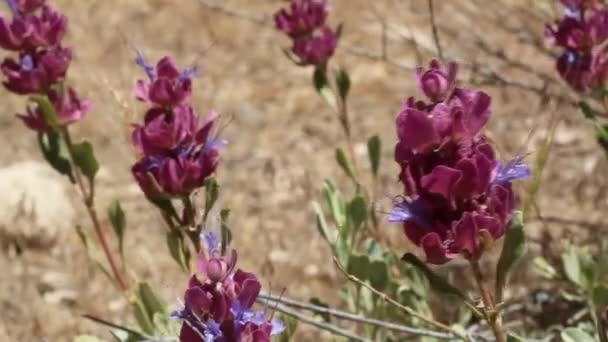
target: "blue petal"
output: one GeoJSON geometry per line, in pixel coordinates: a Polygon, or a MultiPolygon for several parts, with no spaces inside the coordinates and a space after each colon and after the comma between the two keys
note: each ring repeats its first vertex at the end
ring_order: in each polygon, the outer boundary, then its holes
{"type": "Polygon", "coordinates": [[[521,179],[525,179],[531,177],[532,173],[529,167],[523,162],[524,156],[517,156],[511,160],[505,165],[503,167],[503,163],[499,161],[496,167],[496,175],[494,181],[496,183],[502,184],[509,183],[515,180],[521,179]]]}
{"type": "Polygon", "coordinates": [[[33,70],[34,68],[34,62],[31,56],[32,55],[27,54],[21,58],[21,66],[22,70],[29,71],[33,70]]]}
{"type": "Polygon", "coordinates": [[[6,0],[7,4],[10,9],[12,13],[15,17],[19,17],[20,15],[19,11],[18,10],[16,0],[6,0]]]}
{"type": "Polygon", "coordinates": [[[190,65],[183,70],[180,76],[180,79],[185,80],[187,79],[198,78],[199,76],[198,66],[196,65],[190,65]]]}
{"type": "Polygon", "coordinates": [[[424,212],[424,208],[421,201],[417,200],[410,202],[406,200],[396,204],[393,209],[388,215],[388,221],[392,223],[398,223],[413,222],[424,225],[429,222],[429,221],[424,212]]]}
{"type": "Polygon", "coordinates": [[[224,147],[228,145],[228,141],[223,139],[209,139],[205,144],[203,148],[204,152],[212,149],[219,149],[224,147]]]}
{"type": "Polygon", "coordinates": [[[284,325],[283,321],[282,321],[278,319],[273,319],[271,322],[271,336],[273,336],[281,334],[285,329],[285,325],[284,325]]]}
{"type": "Polygon", "coordinates": [[[212,319],[209,319],[206,324],[207,328],[203,333],[204,338],[206,342],[212,342],[218,339],[219,338],[223,337],[222,331],[220,329],[220,325],[212,319]]]}
{"type": "Polygon", "coordinates": [[[221,246],[221,242],[218,236],[212,231],[207,231],[203,232],[203,237],[205,241],[207,249],[207,251],[210,256],[215,254],[216,252],[220,251],[221,246]]]}
{"type": "Polygon", "coordinates": [[[145,57],[142,52],[138,49],[137,48],[136,53],[137,55],[135,59],[135,63],[144,69],[150,80],[151,81],[155,80],[155,76],[154,67],[149,64],[146,60],[145,57]]]}

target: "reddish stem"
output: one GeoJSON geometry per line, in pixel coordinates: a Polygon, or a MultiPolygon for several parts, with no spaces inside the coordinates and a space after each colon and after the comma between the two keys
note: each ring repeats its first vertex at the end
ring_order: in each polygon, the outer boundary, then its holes
{"type": "MultiPolygon", "coordinates": [[[[73,171],[74,177],[80,191],[82,198],[94,227],[95,233],[100,243],[105,256],[111,268],[114,277],[120,288],[124,291],[128,290],[128,285],[121,272],[120,272],[113,254],[111,253],[104,230],[99,220],[94,204],[94,188],[92,179],[89,187],[90,191],[87,195],[87,193],[80,171],[77,167],[73,167],[73,171]]],[[[62,131],[72,164],[75,165],[74,161],[73,144],[68,129],[66,128],[62,131]]]]}
{"type": "Polygon", "coordinates": [[[471,260],[470,263],[473,274],[479,289],[484,307],[482,311],[486,320],[492,329],[497,342],[506,342],[506,336],[502,324],[502,318],[500,314],[496,309],[495,303],[489,290],[485,287],[483,275],[477,260],[471,260]]]}

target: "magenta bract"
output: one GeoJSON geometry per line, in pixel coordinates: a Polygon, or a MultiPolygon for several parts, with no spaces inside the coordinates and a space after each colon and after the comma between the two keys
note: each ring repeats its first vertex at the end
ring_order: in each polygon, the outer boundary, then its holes
{"type": "Polygon", "coordinates": [[[43,6],[40,14],[31,13],[39,8],[34,1],[27,2],[21,1],[19,5],[21,9],[28,10],[17,14],[10,23],[6,18],[0,16],[0,47],[7,50],[33,52],[41,48],[46,48],[54,46],[60,43],[67,29],[67,18],[47,5],[43,6]]]}
{"type": "Polygon", "coordinates": [[[502,237],[513,212],[513,194],[510,186],[511,181],[529,176],[529,170],[519,159],[504,166],[496,160],[494,150],[480,132],[489,119],[491,99],[488,95],[480,91],[454,87],[457,67],[454,63],[445,66],[434,60],[429,70],[418,69],[416,73],[419,88],[429,99],[430,103],[408,99],[397,117],[397,132],[399,140],[395,149],[395,159],[401,166],[400,179],[406,190],[406,198],[397,204],[389,216],[390,221],[403,223],[405,233],[410,240],[424,250],[428,263],[441,264],[459,256],[471,259],[479,258],[491,241],[502,237]]]}
{"type": "MultiPolygon", "coordinates": [[[[82,119],[92,108],[92,101],[81,100],[73,88],[69,88],[66,92],[60,93],[53,91],[49,93],[49,98],[55,109],[57,116],[57,124],[60,126],[66,126],[82,119]]],[[[34,109],[30,108],[27,108],[27,114],[17,114],[17,116],[23,120],[26,125],[33,130],[40,132],[46,132],[50,131],[52,127],[47,121],[44,115],[39,108],[34,109]]]]}
{"type": "Polygon", "coordinates": [[[291,13],[284,9],[279,10],[274,16],[276,27],[292,38],[296,38],[312,34],[313,31],[324,26],[328,11],[326,0],[292,0],[290,7],[291,13]]]}
{"type": "Polygon", "coordinates": [[[298,65],[307,65],[324,66],[333,55],[336,48],[338,38],[336,32],[325,24],[328,12],[327,0],[291,0],[290,11],[282,9],[277,12],[274,17],[277,28],[291,38],[293,44],[290,51],[298,60],[298,65]]]}
{"type": "Polygon", "coordinates": [[[31,54],[22,54],[19,62],[11,58],[6,58],[0,66],[0,69],[7,79],[3,84],[9,90],[17,94],[23,95],[37,93],[44,93],[51,90],[51,87],[65,78],[72,56],[71,50],[58,46],[48,50],[31,54]]]}
{"type": "Polygon", "coordinates": [[[333,30],[327,27],[310,36],[307,36],[295,39],[292,51],[295,56],[297,56],[300,62],[305,65],[324,65],[334,53],[337,43],[337,38],[333,30]]]}
{"type": "Polygon", "coordinates": [[[457,69],[457,65],[454,63],[448,63],[446,67],[436,60],[430,62],[430,68],[427,72],[420,68],[416,68],[416,78],[418,86],[431,102],[438,102],[444,99],[448,96],[455,85],[455,80],[457,69]]]}
{"type": "Polygon", "coordinates": [[[561,56],[556,60],[556,68],[562,78],[576,91],[584,93],[589,92],[602,86],[608,78],[608,48],[605,43],[608,38],[608,10],[601,8],[599,1],[563,0],[562,3],[566,8],[565,16],[554,25],[545,25],[545,36],[548,41],[565,49],[561,56]]]}
{"type": "Polygon", "coordinates": [[[192,81],[189,74],[179,71],[173,59],[169,57],[165,57],[159,61],[156,67],[155,73],[150,75],[154,77],[148,81],[138,80],[136,87],[136,95],[138,99],[145,102],[149,102],[162,107],[174,107],[188,102],[191,96],[192,90],[192,81]]]}

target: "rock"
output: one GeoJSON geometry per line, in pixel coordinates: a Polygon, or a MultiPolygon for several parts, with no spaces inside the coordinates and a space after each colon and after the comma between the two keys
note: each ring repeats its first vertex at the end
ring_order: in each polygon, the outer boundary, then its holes
{"type": "Polygon", "coordinates": [[[68,194],[69,181],[57,173],[44,163],[35,161],[25,161],[0,169],[0,239],[3,245],[17,244],[21,247],[46,249],[54,244],[60,231],[72,228],[75,223],[75,212],[68,194]]]}

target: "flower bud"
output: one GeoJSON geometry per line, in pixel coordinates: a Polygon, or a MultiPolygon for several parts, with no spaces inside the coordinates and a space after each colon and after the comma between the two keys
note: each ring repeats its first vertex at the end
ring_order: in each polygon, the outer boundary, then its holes
{"type": "Polygon", "coordinates": [[[285,9],[279,10],[274,16],[276,27],[292,38],[297,38],[311,34],[315,30],[324,26],[328,11],[326,0],[292,0],[290,8],[291,10],[291,14],[285,9]]]}
{"type": "Polygon", "coordinates": [[[416,78],[418,86],[429,99],[433,103],[438,102],[446,98],[454,87],[457,68],[456,63],[448,63],[447,66],[442,65],[439,61],[433,60],[430,65],[430,69],[424,72],[420,67],[416,71],[416,78]]]}

